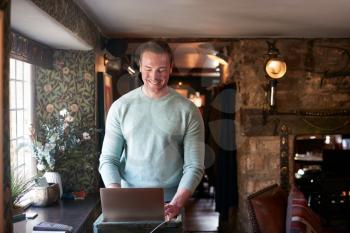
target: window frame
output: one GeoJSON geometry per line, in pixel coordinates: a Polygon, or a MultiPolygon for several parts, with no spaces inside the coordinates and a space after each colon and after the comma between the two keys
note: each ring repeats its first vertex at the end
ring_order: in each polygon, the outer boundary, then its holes
{"type": "MultiPolygon", "coordinates": [[[[31,123],[35,128],[35,102],[34,104],[35,96],[35,66],[25,61],[14,56],[10,56],[9,62],[10,66],[9,73],[9,103],[10,125],[9,141],[10,153],[11,169],[17,169],[13,171],[13,175],[25,178],[29,180],[33,178],[37,175],[36,162],[34,157],[31,155],[29,159],[23,158],[23,163],[19,165],[18,162],[19,159],[17,154],[17,158],[13,158],[14,154],[18,153],[12,149],[18,150],[22,148],[16,148],[23,142],[24,144],[28,143],[29,138],[28,135],[29,130],[28,129],[29,125],[25,125],[25,118],[24,116],[27,111],[26,109],[30,109],[30,119],[31,123]],[[15,91],[17,91],[17,83],[22,83],[22,107],[18,108],[16,101],[18,100],[15,97],[15,108],[11,108],[11,96],[18,96],[11,94],[12,89],[11,85],[11,81],[14,81],[15,85],[14,86],[15,91]],[[17,123],[18,118],[17,113],[22,110],[23,112],[23,117],[22,122],[23,126],[23,134],[19,136],[18,133],[17,123]],[[16,113],[16,134],[15,138],[11,133],[12,129],[11,127],[12,123],[11,114],[14,110],[16,113]],[[22,63],[22,78],[18,80],[17,73],[17,64],[18,62],[22,63]],[[25,63],[30,64],[29,71],[29,80],[24,80],[25,74],[25,63]],[[11,60],[13,60],[15,65],[15,74],[11,74],[11,60]],[[25,82],[29,82],[29,95],[31,96],[26,96],[25,82]],[[26,98],[30,98],[30,105],[26,107],[25,100],[26,98]],[[13,159],[17,160],[13,168],[13,159]],[[15,147],[10,146],[14,141],[15,147]],[[30,161],[30,164],[25,165],[30,161]],[[19,167],[24,166],[23,169],[19,167]]],[[[26,150],[21,153],[31,153],[29,149],[30,145],[22,150],[26,150]]]]}

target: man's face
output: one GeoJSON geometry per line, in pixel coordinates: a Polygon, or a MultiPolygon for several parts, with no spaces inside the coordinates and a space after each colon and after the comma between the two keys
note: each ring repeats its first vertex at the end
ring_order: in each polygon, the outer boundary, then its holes
{"type": "Polygon", "coordinates": [[[172,68],[168,55],[164,53],[159,54],[147,51],[142,54],[140,62],[140,70],[142,74],[142,79],[144,83],[144,87],[146,90],[154,93],[158,93],[162,91],[166,88],[172,68]]]}

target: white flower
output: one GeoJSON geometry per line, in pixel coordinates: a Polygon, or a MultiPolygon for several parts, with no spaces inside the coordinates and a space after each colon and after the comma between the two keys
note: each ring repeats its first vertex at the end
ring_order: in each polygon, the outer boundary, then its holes
{"type": "MultiPolygon", "coordinates": [[[[58,133],[53,133],[49,139],[47,140],[52,144],[56,144],[54,143],[58,140],[59,136],[58,133]]],[[[51,149],[55,147],[51,145],[50,147],[47,143],[45,146],[45,147],[49,147],[51,149]]]]}
{"type": "Polygon", "coordinates": [[[34,145],[38,150],[43,150],[43,145],[39,142],[35,142],[34,145]]]}
{"type": "Polygon", "coordinates": [[[45,166],[43,164],[39,163],[38,165],[37,163],[37,168],[39,171],[43,171],[45,168],[45,166]]]}
{"type": "Polygon", "coordinates": [[[90,134],[87,132],[83,132],[82,136],[83,134],[83,139],[86,140],[90,140],[91,138],[90,134]]]}
{"type": "Polygon", "coordinates": [[[65,150],[65,146],[60,146],[59,149],[60,151],[64,151],[65,150]]]}
{"type": "Polygon", "coordinates": [[[68,110],[65,108],[61,110],[60,113],[61,116],[66,116],[68,114],[68,110]]]}

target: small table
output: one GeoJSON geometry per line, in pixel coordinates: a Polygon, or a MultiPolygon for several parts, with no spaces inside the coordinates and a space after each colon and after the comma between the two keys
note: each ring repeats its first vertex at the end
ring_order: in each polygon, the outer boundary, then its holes
{"type": "Polygon", "coordinates": [[[98,216],[100,215],[101,211],[100,203],[100,199],[98,195],[91,195],[93,196],[88,196],[83,200],[60,200],[55,204],[50,206],[44,207],[31,207],[26,210],[26,212],[35,212],[39,215],[34,219],[29,219],[14,223],[14,233],[31,233],[33,230],[33,226],[43,221],[58,223],[73,226],[74,230],[73,233],[79,233],[92,232],[93,227],[93,223],[98,216]]]}

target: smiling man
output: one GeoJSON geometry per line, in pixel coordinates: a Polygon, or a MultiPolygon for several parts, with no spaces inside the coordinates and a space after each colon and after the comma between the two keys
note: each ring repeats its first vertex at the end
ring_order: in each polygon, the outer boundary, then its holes
{"type": "Polygon", "coordinates": [[[112,188],[127,187],[163,187],[165,195],[165,217],[170,219],[178,215],[202,178],[204,167],[204,125],[199,110],[188,100],[177,93],[167,85],[173,64],[173,58],[171,50],[167,43],[161,40],[154,40],[143,44],[138,49],[140,58],[139,64],[144,85],[126,94],[113,103],[108,113],[106,124],[106,132],[101,153],[99,170],[106,187],[112,188]]]}
{"type": "Polygon", "coordinates": [[[140,61],[140,70],[142,75],[142,79],[144,83],[142,90],[144,94],[151,98],[157,99],[168,94],[168,87],[167,85],[172,68],[171,57],[166,53],[155,53],[147,50],[142,53],[140,61]]]}

